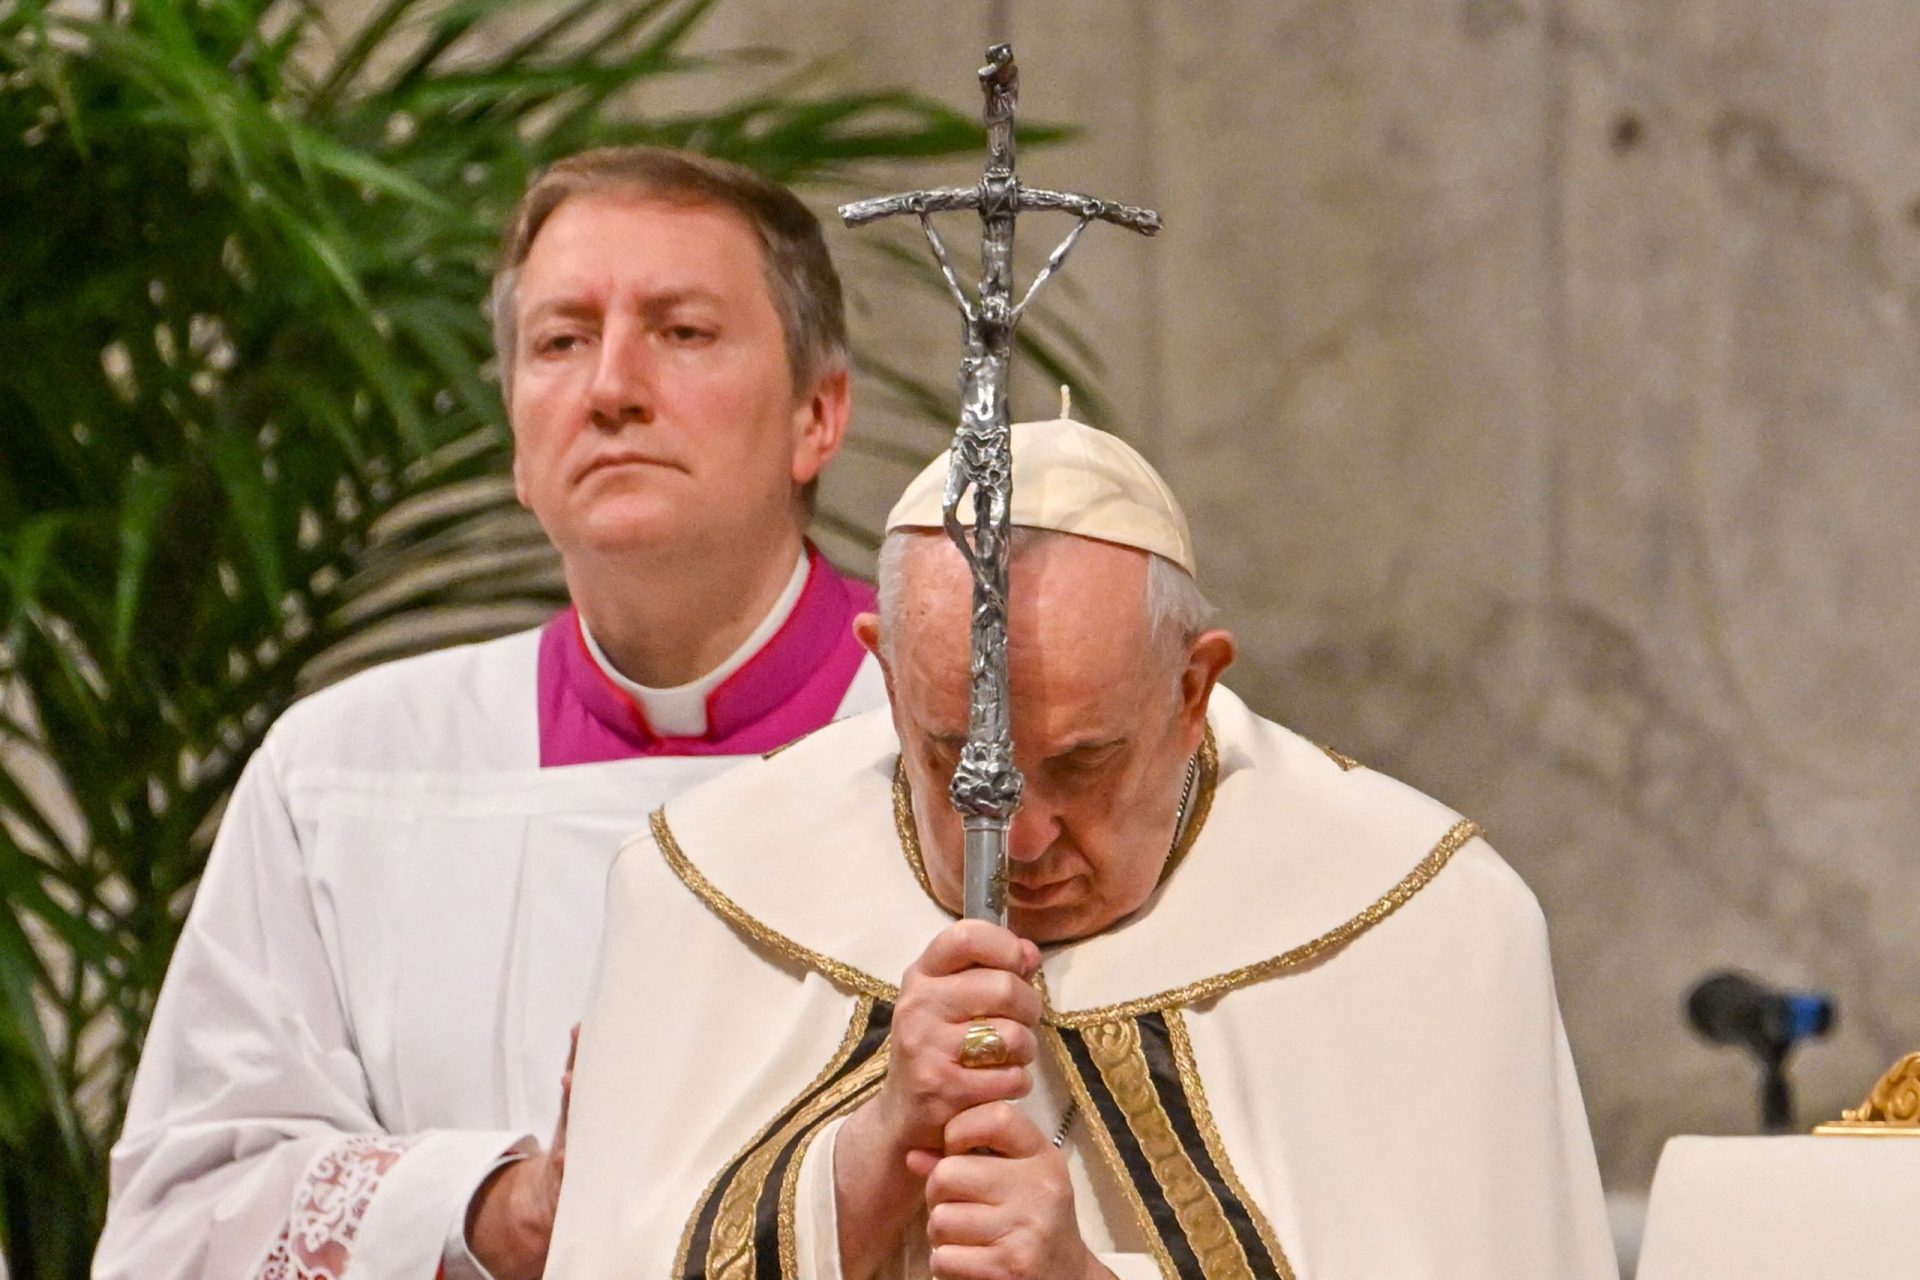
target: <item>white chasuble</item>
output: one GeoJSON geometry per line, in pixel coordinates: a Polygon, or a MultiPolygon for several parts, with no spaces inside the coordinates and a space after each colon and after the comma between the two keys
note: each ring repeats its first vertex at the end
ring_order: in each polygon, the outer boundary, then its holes
{"type": "MultiPolygon", "coordinates": [[[[1061,1128],[1085,1241],[1119,1276],[1596,1280],[1616,1274],[1593,1149],[1555,998],[1543,919],[1531,894],[1470,824],[1432,800],[1261,719],[1222,689],[1210,708],[1211,743],[1184,855],[1142,909],[1097,937],[1044,950],[1045,1049],[1027,1107],[1043,1133],[1061,1128]]],[[[886,1027],[900,976],[951,918],[925,892],[886,711],[847,721],[674,800],[621,853],[610,880],[608,929],[576,1067],[566,1179],[548,1276],[569,1280],[630,1276],[795,1278],[839,1276],[831,1163],[839,1119],[872,1095],[885,1069],[886,1027]]],[[[888,1276],[927,1274],[923,1214],[888,1276]]]]}

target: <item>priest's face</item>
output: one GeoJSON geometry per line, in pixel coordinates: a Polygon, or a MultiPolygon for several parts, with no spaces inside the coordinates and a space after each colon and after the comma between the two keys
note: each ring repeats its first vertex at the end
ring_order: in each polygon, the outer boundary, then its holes
{"type": "Polygon", "coordinates": [[[709,560],[767,546],[770,530],[790,551],[807,515],[800,494],[838,446],[847,410],[845,374],[830,375],[812,389],[794,387],[783,326],[773,299],[761,240],[743,216],[720,207],[663,202],[640,193],[617,190],[574,196],[553,212],[537,234],[518,278],[510,406],[516,444],[514,474],[519,497],[533,510],[575,574],[598,563],[618,565],[638,551],[709,560]]]}
{"type": "MultiPolygon", "coordinates": [[[[1038,539],[1014,558],[1010,578],[1012,624],[1009,641],[1016,761],[1025,776],[1025,793],[1010,834],[1009,915],[1015,932],[1039,942],[1065,941],[1099,932],[1137,910],[1150,897],[1167,863],[1189,760],[1202,741],[1207,696],[1234,653],[1228,633],[1212,630],[1187,643],[1154,636],[1146,610],[1147,553],[1087,539],[1059,536],[1038,539]]],[[[901,566],[898,616],[886,619],[890,643],[881,647],[929,882],[942,905],[957,912],[963,896],[963,830],[947,791],[968,727],[970,578],[945,537],[914,538],[901,566]]]]}

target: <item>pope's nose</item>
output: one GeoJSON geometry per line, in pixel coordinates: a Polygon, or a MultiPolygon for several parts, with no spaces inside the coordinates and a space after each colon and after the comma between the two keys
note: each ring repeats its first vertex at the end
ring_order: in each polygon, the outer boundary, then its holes
{"type": "Polygon", "coordinates": [[[1009,858],[1016,862],[1033,862],[1042,857],[1058,841],[1062,828],[1059,809],[1044,795],[1030,785],[1012,820],[1008,844],[1009,858]]]}

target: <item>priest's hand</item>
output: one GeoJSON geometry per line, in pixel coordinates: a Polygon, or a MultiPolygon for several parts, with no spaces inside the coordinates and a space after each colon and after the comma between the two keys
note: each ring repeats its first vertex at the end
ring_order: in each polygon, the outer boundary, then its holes
{"type": "Polygon", "coordinates": [[[877,1094],[850,1115],[835,1140],[834,1171],[843,1271],[854,1280],[870,1275],[897,1251],[906,1226],[922,1204],[922,1173],[908,1162],[917,1151],[929,1167],[944,1151],[946,1128],[957,1115],[984,1104],[1023,1097],[1031,1088],[1041,1002],[1029,979],[1039,967],[1039,948],[1005,929],[980,921],[960,921],[940,933],[904,975],[890,1030],[888,1071],[877,1094]],[[989,1023],[1006,1048],[1003,1066],[964,1066],[960,1058],[970,1025],[989,1023]]]}
{"type": "Polygon", "coordinates": [[[1112,1278],[1082,1241],[1065,1157],[1022,1110],[1009,1102],[993,1102],[963,1112],[946,1127],[943,1156],[917,1151],[910,1160],[925,1176],[931,1273],[939,1280],[1038,1280],[1112,1278]]]}
{"type": "Polygon", "coordinates": [[[465,1234],[472,1254],[495,1280],[539,1280],[544,1273],[564,1171],[566,1132],[572,1077],[579,1035],[579,1025],[573,1028],[567,1062],[562,1077],[560,1114],[551,1146],[547,1150],[499,1167],[482,1184],[469,1203],[465,1234]]]}

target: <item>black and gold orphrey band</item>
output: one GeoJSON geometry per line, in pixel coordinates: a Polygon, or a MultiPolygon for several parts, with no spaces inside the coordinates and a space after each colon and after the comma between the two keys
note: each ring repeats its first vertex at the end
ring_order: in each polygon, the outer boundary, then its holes
{"type": "MultiPolygon", "coordinates": [[[[1136,1219],[1165,1275],[1183,1280],[1294,1280],[1294,1274],[1269,1223],[1232,1168],[1209,1109],[1180,1011],[1173,1009],[1081,1028],[1050,1029],[1047,1034],[1098,1149],[1134,1208],[1136,1219]]],[[[798,1175],[808,1147],[829,1123],[874,1095],[885,1072],[892,1007],[862,996],[839,1049],[821,1074],[752,1139],[705,1189],[683,1235],[673,1274],[683,1280],[790,1280],[798,1275],[795,1216],[798,1175]]]]}
{"type": "Polygon", "coordinates": [[[885,1072],[892,1005],[862,996],[838,1051],[820,1075],[741,1150],[707,1187],[682,1237],[673,1274],[686,1280],[780,1280],[798,1275],[794,1219],[798,1176],[807,1148],[828,1123],[859,1105],[876,1091],[885,1072]]]}
{"type": "Polygon", "coordinates": [[[1271,1226],[1238,1179],[1222,1145],[1194,1064],[1180,1010],[1165,1010],[1079,1028],[1056,1028],[1048,1034],[1096,1143],[1124,1187],[1164,1274],[1186,1280],[1294,1280],[1294,1274],[1271,1226]]]}
{"type": "MultiPolygon", "coordinates": [[[[1270,1224],[1234,1172],[1211,1113],[1187,1035],[1183,1009],[1299,968],[1345,946],[1403,908],[1481,831],[1475,823],[1461,819],[1397,884],[1351,919],[1285,952],[1225,973],[1123,1003],[1069,1012],[1047,1007],[1041,1032],[1064,1073],[1103,1162],[1132,1203],[1137,1223],[1164,1275],[1197,1280],[1295,1280],[1270,1224]]],[[[827,977],[856,996],[854,1016],[838,1050],[819,1076],[752,1139],[706,1188],[684,1234],[673,1274],[686,1280],[784,1280],[798,1275],[794,1221],[798,1174],[807,1149],[827,1124],[871,1098],[885,1073],[894,986],[799,944],[752,917],[707,880],[680,848],[663,811],[655,811],[650,824],[658,847],[676,876],[719,917],[751,940],[827,977]]]]}

